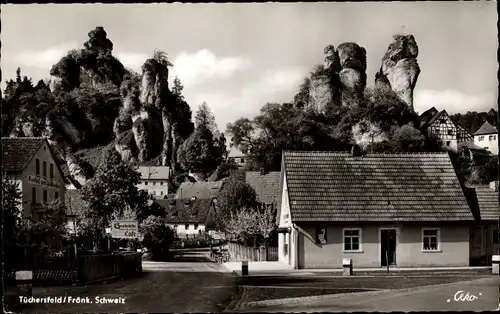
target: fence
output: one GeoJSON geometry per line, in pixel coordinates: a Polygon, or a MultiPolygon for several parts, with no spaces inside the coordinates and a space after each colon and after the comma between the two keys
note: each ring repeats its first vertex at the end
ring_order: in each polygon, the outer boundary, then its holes
{"type": "Polygon", "coordinates": [[[278,261],[278,247],[248,247],[237,243],[233,243],[229,242],[228,245],[228,249],[230,253],[230,257],[231,261],[236,261],[238,262],[243,260],[254,261],[278,261]]]}
{"type": "Polygon", "coordinates": [[[124,276],[130,276],[142,272],[142,259],[140,253],[122,253],[118,254],[109,254],[89,255],[80,257],[78,263],[78,282],[90,282],[96,280],[124,276]]]}

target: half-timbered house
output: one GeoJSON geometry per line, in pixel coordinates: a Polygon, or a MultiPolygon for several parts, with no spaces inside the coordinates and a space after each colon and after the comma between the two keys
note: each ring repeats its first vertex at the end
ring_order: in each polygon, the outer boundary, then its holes
{"type": "Polygon", "coordinates": [[[443,146],[449,147],[457,152],[458,144],[464,142],[473,141],[474,137],[467,129],[458,123],[453,122],[448,114],[445,110],[439,111],[434,107],[424,112],[420,117],[421,122],[420,127],[422,131],[427,133],[428,136],[433,136],[442,141],[443,146]]]}

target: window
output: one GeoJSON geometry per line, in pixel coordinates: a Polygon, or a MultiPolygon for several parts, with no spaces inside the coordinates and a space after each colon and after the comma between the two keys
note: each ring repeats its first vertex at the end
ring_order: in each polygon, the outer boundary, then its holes
{"type": "Polygon", "coordinates": [[[160,191],[160,195],[163,195],[164,194],[163,191],[160,191]]]}
{"type": "Polygon", "coordinates": [[[197,230],[198,228],[198,224],[194,224],[194,229],[197,230]]]}
{"type": "Polygon", "coordinates": [[[453,133],[453,130],[448,130],[448,135],[453,135],[454,131],[453,133]]]}
{"type": "Polygon", "coordinates": [[[54,177],[54,164],[52,163],[50,163],[50,167],[49,172],[50,179],[53,179],[54,177]]]}
{"type": "Polygon", "coordinates": [[[500,241],[500,235],[499,230],[493,230],[493,242],[494,244],[498,244],[500,243],[499,239],[500,241]]]}
{"type": "Polygon", "coordinates": [[[57,192],[55,192],[55,199],[59,199],[59,193],[57,192]]]}
{"type": "Polygon", "coordinates": [[[446,141],[446,146],[450,146],[451,145],[451,141],[446,141]]]}
{"type": "Polygon", "coordinates": [[[344,238],[343,243],[344,241],[344,251],[361,251],[361,229],[344,229],[343,232],[344,238]]]}
{"type": "Polygon", "coordinates": [[[438,251],[439,249],[439,229],[423,229],[423,251],[438,251]]]}
{"type": "Polygon", "coordinates": [[[43,172],[43,176],[46,177],[47,177],[47,162],[45,161],[43,161],[43,170],[42,168],[43,172]]]}
{"type": "Polygon", "coordinates": [[[185,224],[185,230],[189,230],[189,224],[185,224]]]}
{"type": "Polygon", "coordinates": [[[479,141],[483,141],[484,140],[484,136],[479,136],[478,142],[479,141]]]}
{"type": "Polygon", "coordinates": [[[152,185],[156,185],[156,181],[151,182],[154,184],[152,185]]]}
{"type": "Polygon", "coordinates": [[[148,185],[148,181],[144,181],[144,184],[147,185],[148,185]]]}
{"type": "Polygon", "coordinates": [[[40,175],[40,161],[37,157],[36,160],[36,175],[40,175]]]}
{"type": "Polygon", "coordinates": [[[446,119],[440,119],[440,123],[443,124],[447,123],[446,122],[446,119]]]}
{"type": "Polygon", "coordinates": [[[47,190],[43,190],[43,202],[46,203],[48,202],[48,195],[47,190]]]}
{"type": "Polygon", "coordinates": [[[495,137],[495,135],[490,135],[489,138],[490,141],[495,140],[496,135],[495,137]]]}
{"type": "Polygon", "coordinates": [[[283,253],[285,256],[288,255],[288,235],[284,234],[283,233],[284,239],[284,248],[283,253]]]}
{"type": "Polygon", "coordinates": [[[163,185],[163,181],[160,181],[160,185],[163,185]]]}
{"type": "Polygon", "coordinates": [[[485,150],[489,150],[489,147],[484,147],[485,150]]]}
{"type": "Polygon", "coordinates": [[[235,160],[232,156],[230,159],[229,157],[229,162],[234,162],[235,160]]]}
{"type": "Polygon", "coordinates": [[[37,192],[36,187],[32,187],[32,202],[33,204],[37,203],[37,192]]]}
{"type": "Polygon", "coordinates": [[[461,138],[461,134],[459,133],[457,133],[457,140],[460,140],[461,138]]]}
{"type": "Polygon", "coordinates": [[[435,131],[438,135],[440,132],[440,128],[436,128],[435,131]]]}
{"type": "Polygon", "coordinates": [[[242,157],[240,160],[241,163],[244,163],[245,161],[244,157],[243,159],[242,157]]]}

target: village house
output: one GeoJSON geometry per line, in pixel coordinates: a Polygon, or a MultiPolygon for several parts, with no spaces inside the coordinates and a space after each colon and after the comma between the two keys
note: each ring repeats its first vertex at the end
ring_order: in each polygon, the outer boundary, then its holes
{"type": "Polygon", "coordinates": [[[19,209],[26,220],[37,221],[42,213],[47,209],[47,205],[57,200],[64,202],[65,192],[65,185],[68,183],[55,159],[50,146],[46,139],[41,137],[13,137],[9,138],[2,138],[2,175],[6,175],[7,179],[16,182],[22,194],[22,202],[19,209]]]}
{"type": "Polygon", "coordinates": [[[137,170],[141,174],[140,182],[138,186],[139,190],[145,190],[156,199],[160,199],[165,198],[168,194],[168,183],[171,173],[170,168],[162,166],[139,166],[137,170]]]}
{"type": "Polygon", "coordinates": [[[155,202],[166,210],[166,217],[167,225],[173,228],[175,233],[178,238],[193,238],[202,237],[205,235],[208,215],[213,210],[214,206],[213,199],[198,199],[195,197],[190,198],[180,199],[171,199],[155,200],[155,202]]]}
{"type": "Polygon", "coordinates": [[[471,231],[470,251],[471,257],[471,266],[483,266],[487,265],[491,266],[492,259],[492,255],[499,255],[500,251],[499,238],[499,220],[500,216],[498,182],[490,182],[489,186],[477,186],[471,187],[474,193],[468,198],[473,200],[469,203],[475,215],[476,221],[471,231]]]}
{"type": "Polygon", "coordinates": [[[235,147],[231,147],[229,150],[228,156],[228,160],[229,162],[233,162],[240,168],[245,166],[247,162],[246,158],[246,154],[242,152],[235,147]]]}
{"type": "Polygon", "coordinates": [[[474,144],[485,149],[490,151],[493,155],[498,155],[498,149],[499,151],[498,142],[498,132],[497,128],[493,126],[486,121],[481,127],[474,135],[474,144]]]}
{"type": "Polygon", "coordinates": [[[391,266],[408,267],[468,266],[470,228],[474,219],[466,200],[448,153],[386,154],[373,154],[363,155],[353,148],[353,153],[333,152],[283,152],[281,169],[280,203],[278,207],[279,261],[296,268],[340,268],[344,258],[352,259],[353,266],[358,268],[391,266]]]}
{"type": "Polygon", "coordinates": [[[434,107],[432,107],[420,115],[420,129],[428,134],[428,136],[433,136],[441,140],[444,147],[449,147],[455,151],[458,151],[458,145],[463,142],[474,141],[473,134],[458,123],[454,123],[448,114],[445,110],[439,111],[434,107]]]}
{"type": "Polygon", "coordinates": [[[198,199],[212,199],[218,196],[223,184],[224,180],[219,181],[203,182],[182,182],[175,196],[176,199],[190,199],[194,197],[198,199]]]}

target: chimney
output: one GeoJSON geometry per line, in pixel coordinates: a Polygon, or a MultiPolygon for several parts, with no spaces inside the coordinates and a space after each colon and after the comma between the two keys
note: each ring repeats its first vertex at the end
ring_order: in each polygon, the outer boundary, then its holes
{"type": "Polygon", "coordinates": [[[358,145],[356,144],[352,146],[351,153],[352,157],[360,157],[361,155],[361,147],[358,145]]]}
{"type": "Polygon", "coordinates": [[[494,181],[490,182],[490,189],[494,191],[498,191],[498,181],[494,181]]]}

